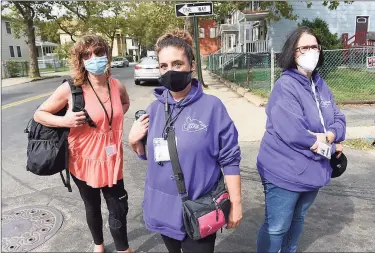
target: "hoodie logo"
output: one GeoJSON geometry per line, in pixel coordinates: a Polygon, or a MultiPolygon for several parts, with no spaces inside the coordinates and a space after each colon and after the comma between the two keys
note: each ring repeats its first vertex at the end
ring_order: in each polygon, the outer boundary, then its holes
{"type": "Polygon", "coordinates": [[[189,115],[186,119],[185,123],[182,128],[183,131],[190,132],[195,132],[203,130],[207,131],[207,125],[206,125],[201,121],[196,119],[192,119],[189,115]]]}
{"type": "Polygon", "coordinates": [[[321,95],[320,97],[320,106],[323,108],[331,107],[331,103],[332,104],[330,100],[324,100],[324,99],[321,95]]]}

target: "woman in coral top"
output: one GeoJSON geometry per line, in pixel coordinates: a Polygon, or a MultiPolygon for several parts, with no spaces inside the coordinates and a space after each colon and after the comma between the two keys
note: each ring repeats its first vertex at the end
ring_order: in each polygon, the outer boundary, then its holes
{"type": "Polygon", "coordinates": [[[87,222],[94,240],[94,252],[104,252],[103,231],[103,224],[101,212],[101,201],[100,190],[103,194],[109,211],[109,226],[117,251],[130,252],[127,236],[127,228],[128,198],[123,181],[123,153],[122,140],[124,115],[130,107],[129,98],[125,86],[111,76],[110,71],[110,63],[111,59],[108,45],[102,37],[94,35],[88,35],[81,38],[72,48],[71,57],[73,72],[74,85],[82,87],[86,110],[96,127],[90,127],[84,111],[72,112],[72,98],[69,83],[62,84],[40,107],[34,116],[35,121],[50,127],[65,127],[70,128],[69,140],[69,169],[78,188],[85,205],[87,222]],[[65,116],[55,116],[54,114],[66,106],[68,110],[65,116]]]}

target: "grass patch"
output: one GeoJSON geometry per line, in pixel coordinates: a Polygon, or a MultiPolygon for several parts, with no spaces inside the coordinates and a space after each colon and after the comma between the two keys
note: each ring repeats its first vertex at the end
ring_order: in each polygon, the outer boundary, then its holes
{"type": "Polygon", "coordinates": [[[332,71],[326,76],[325,80],[329,86],[335,97],[335,100],[339,102],[345,101],[356,100],[375,100],[375,73],[364,70],[354,69],[337,69],[332,71]]]}
{"type": "Polygon", "coordinates": [[[46,68],[40,69],[40,73],[56,72],[60,72],[69,71],[69,67],[61,67],[57,68],[46,68]]]}
{"type": "Polygon", "coordinates": [[[374,150],[375,148],[372,144],[374,140],[366,139],[349,139],[351,140],[347,140],[342,143],[344,146],[349,147],[355,149],[367,151],[368,150],[374,150]]]}
{"type": "MultiPolygon", "coordinates": [[[[366,70],[338,68],[328,73],[324,79],[333,93],[337,102],[356,101],[354,100],[362,101],[366,100],[375,101],[375,72],[370,72],[366,70]]],[[[241,86],[250,89],[253,93],[258,92],[255,90],[262,90],[261,93],[265,98],[269,97],[271,86],[270,88],[271,77],[270,68],[260,68],[258,69],[252,69],[249,71],[245,69],[224,71],[222,77],[241,86]]],[[[277,68],[275,71],[275,81],[279,78],[281,71],[277,68]]]]}

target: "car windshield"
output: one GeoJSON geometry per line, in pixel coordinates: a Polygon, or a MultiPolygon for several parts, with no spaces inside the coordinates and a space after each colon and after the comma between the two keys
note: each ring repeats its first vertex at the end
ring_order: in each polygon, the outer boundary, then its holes
{"type": "Polygon", "coordinates": [[[124,59],[119,57],[115,57],[114,56],[113,61],[122,61],[124,59]]]}

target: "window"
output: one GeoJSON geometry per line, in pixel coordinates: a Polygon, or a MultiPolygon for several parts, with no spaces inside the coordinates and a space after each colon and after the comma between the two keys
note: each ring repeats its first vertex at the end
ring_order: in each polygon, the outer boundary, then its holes
{"type": "Polygon", "coordinates": [[[260,38],[260,30],[259,25],[255,27],[254,26],[252,31],[253,35],[252,33],[253,37],[252,40],[255,41],[259,40],[260,38]]]}
{"type": "Polygon", "coordinates": [[[5,22],[6,30],[8,34],[11,34],[11,29],[10,22],[5,22]]]}
{"type": "Polygon", "coordinates": [[[17,53],[18,57],[22,57],[21,51],[21,47],[19,46],[17,46],[17,53]]]}
{"type": "Polygon", "coordinates": [[[205,29],[204,28],[200,28],[199,31],[199,38],[205,38],[205,29]]]}
{"type": "Polygon", "coordinates": [[[251,31],[248,27],[246,30],[245,28],[245,39],[246,41],[250,41],[250,35],[251,31]]]}
{"type": "Polygon", "coordinates": [[[216,28],[210,28],[210,38],[215,38],[216,34],[216,28]]]}
{"type": "Polygon", "coordinates": [[[10,55],[11,57],[15,57],[14,50],[13,46],[9,46],[10,51],[10,55]]]}

